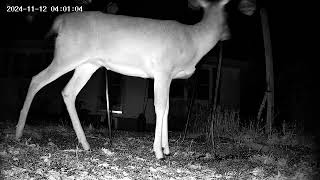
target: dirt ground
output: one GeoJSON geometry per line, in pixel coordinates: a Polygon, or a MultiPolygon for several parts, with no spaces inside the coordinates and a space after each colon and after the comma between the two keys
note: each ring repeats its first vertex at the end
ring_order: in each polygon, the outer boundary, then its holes
{"type": "Polygon", "coordinates": [[[218,139],[215,148],[209,146],[204,136],[198,135],[189,135],[184,141],[180,132],[169,132],[171,156],[166,156],[164,160],[157,160],[152,151],[154,133],[146,132],[138,132],[114,131],[111,145],[105,129],[98,130],[91,128],[85,128],[86,137],[91,147],[91,151],[84,151],[78,143],[73,128],[58,126],[37,127],[26,126],[23,136],[19,142],[14,139],[15,130],[14,126],[0,126],[0,179],[10,180],[17,179],[39,179],[62,180],[85,179],[89,180],[104,179],[174,179],[259,179],[316,179],[320,177],[317,173],[319,169],[314,152],[311,148],[300,146],[289,146],[283,145],[263,146],[267,151],[255,149],[240,141],[224,139],[218,139]]]}

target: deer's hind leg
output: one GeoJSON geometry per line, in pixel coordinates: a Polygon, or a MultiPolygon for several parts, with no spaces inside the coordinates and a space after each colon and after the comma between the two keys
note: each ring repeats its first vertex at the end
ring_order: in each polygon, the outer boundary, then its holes
{"type": "Polygon", "coordinates": [[[87,150],[91,149],[86,139],[84,132],[80,123],[79,118],[76,111],[75,104],[76,97],[80,91],[84,86],[90,78],[95,71],[100,67],[99,65],[92,63],[88,62],[78,66],[75,70],[73,76],[66,86],[62,92],[62,95],[68,111],[72,124],[77,136],[78,140],[86,151],[87,150]]]}
{"type": "Polygon", "coordinates": [[[16,126],[16,139],[18,139],[22,136],[28,112],[30,108],[33,99],[37,92],[42,88],[51,82],[55,80],[64,74],[68,72],[74,68],[70,66],[59,66],[54,59],[50,65],[45,69],[38,74],[32,77],[32,79],[30,83],[25,101],[23,107],[20,112],[19,120],[16,126]]]}

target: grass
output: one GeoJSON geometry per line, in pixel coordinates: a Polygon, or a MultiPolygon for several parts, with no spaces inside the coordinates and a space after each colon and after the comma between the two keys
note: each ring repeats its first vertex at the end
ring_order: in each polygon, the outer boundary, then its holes
{"type": "MultiPolygon", "coordinates": [[[[91,151],[84,151],[78,143],[74,131],[71,127],[58,125],[50,126],[26,126],[23,137],[19,142],[14,139],[15,129],[13,123],[0,124],[0,168],[1,172],[0,179],[99,179],[314,179],[319,178],[319,165],[316,160],[313,142],[311,137],[302,138],[297,133],[296,127],[284,123],[280,132],[273,131],[272,135],[264,135],[257,123],[251,123],[247,126],[241,125],[238,111],[227,109],[218,108],[210,117],[208,112],[193,113],[198,121],[189,124],[193,127],[186,139],[182,140],[182,132],[169,132],[169,140],[171,155],[162,160],[157,160],[152,151],[154,133],[144,132],[114,131],[113,136],[113,145],[109,143],[106,129],[96,129],[91,126],[85,128],[86,136],[91,146],[91,151]]],[[[207,107],[198,107],[205,111],[207,107]]]]}

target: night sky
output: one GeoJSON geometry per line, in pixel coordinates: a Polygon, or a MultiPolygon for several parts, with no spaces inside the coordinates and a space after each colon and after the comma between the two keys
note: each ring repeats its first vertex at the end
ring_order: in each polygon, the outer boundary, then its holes
{"type": "MultiPolygon", "coordinates": [[[[308,30],[312,27],[310,22],[311,20],[305,13],[307,4],[303,4],[295,1],[258,0],[258,7],[266,7],[269,17],[269,21],[273,54],[275,82],[275,105],[276,121],[279,122],[283,120],[303,119],[305,126],[311,130],[316,130],[314,124],[316,120],[314,102],[317,95],[315,92],[315,74],[313,70],[315,58],[309,58],[309,54],[312,44],[307,42],[313,39],[313,34],[308,30]]],[[[245,99],[247,104],[242,103],[243,110],[249,109],[258,108],[263,97],[265,86],[265,68],[263,42],[260,18],[258,10],[251,16],[247,16],[241,13],[238,9],[239,0],[231,0],[227,7],[229,25],[231,33],[231,39],[224,43],[224,56],[249,62],[249,76],[242,89],[241,102],[245,99]]],[[[53,19],[60,13],[36,13],[32,22],[28,21],[26,17],[28,13],[6,13],[6,4],[15,5],[22,4],[26,5],[26,1],[22,0],[7,0],[7,4],[1,3],[1,15],[0,19],[2,24],[1,29],[3,36],[0,45],[1,48],[11,47],[11,41],[15,39],[42,39],[51,26],[53,19]]],[[[187,1],[181,0],[118,0],[119,8],[118,14],[147,17],[161,19],[173,19],[184,23],[191,24],[195,23],[201,19],[201,11],[195,11],[188,8],[187,1]]],[[[105,10],[106,5],[105,1],[92,0],[92,3],[84,8],[86,10],[105,10]]],[[[46,1],[28,1],[32,5],[59,5],[60,0],[56,1],[46,1]]],[[[76,5],[80,0],[69,1],[69,5],[76,5]]]]}

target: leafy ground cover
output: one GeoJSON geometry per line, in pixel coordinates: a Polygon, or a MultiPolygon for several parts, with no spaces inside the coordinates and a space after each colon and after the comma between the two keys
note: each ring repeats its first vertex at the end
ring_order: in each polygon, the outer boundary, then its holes
{"type": "Polygon", "coordinates": [[[316,179],[320,177],[318,174],[319,166],[316,161],[315,151],[311,148],[299,145],[274,145],[244,141],[249,136],[242,136],[239,140],[224,138],[218,139],[214,148],[207,143],[205,137],[200,135],[189,135],[184,141],[179,132],[169,132],[171,155],[162,160],[157,160],[152,151],[154,133],[146,132],[136,132],[114,131],[112,144],[110,144],[106,131],[102,129],[85,128],[87,139],[91,146],[91,151],[83,151],[77,141],[73,128],[61,126],[26,126],[23,137],[19,142],[14,139],[15,130],[13,126],[0,126],[0,179],[35,179],[65,180],[82,179],[92,180],[101,179],[179,179],[218,179],[316,179]],[[263,144],[258,151],[253,144],[263,144]]]}

